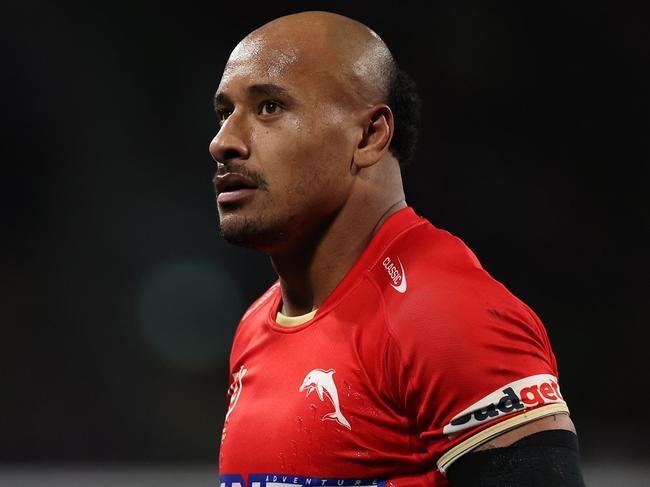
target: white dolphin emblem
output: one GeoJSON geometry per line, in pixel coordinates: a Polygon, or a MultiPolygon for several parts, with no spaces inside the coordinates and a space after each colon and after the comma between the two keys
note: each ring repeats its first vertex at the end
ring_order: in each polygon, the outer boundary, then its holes
{"type": "Polygon", "coordinates": [[[326,370],[320,369],[314,369],[307,374],[302,384],[299,388],[299,392],[307,390],[306,398],[311,392],[316,391],[321,401],[324,401],[324,392],[334,407],[334,412],[326,414],[322,418],[323,421],[327,419],[335,420],[341,425],[351,430],[351,427],[348,421],[341,412],[339,403],[338,392],[332,376],[336,371],[333,369],[326,370]]]}

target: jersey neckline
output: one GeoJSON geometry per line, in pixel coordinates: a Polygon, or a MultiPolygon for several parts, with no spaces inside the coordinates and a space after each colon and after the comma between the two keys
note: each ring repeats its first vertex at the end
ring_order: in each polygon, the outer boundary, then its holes
{"type": "Polygon", "coordinates": [[[278,324],[275,319],[281,308],[282,296],[279,284],[267,309],[266,318],[266,323],[272,330],[283,333],[296,333],[310,327],[328,314],[352,288],[357,286],[361,281],[361,277],[374,267],[387,248],[403,233],[413,227],[426,221],[415,213],[412,207],[408,206],[397,211],[386,220],[377,231],[359,257],[330,294],[318,308],[318,313],[310,320],[299,325],[289,327],[278,324]]]}
{"type": "Polygon", "coordinates": [[[275,322],[283,326],[290,326],[288,327],[297,326],[303,324],[313,319],[317,312],[318,308],[306,313],[301,315],[295,316],[288,316],[283,314],[279,311],[277,312],[275,322]]]}

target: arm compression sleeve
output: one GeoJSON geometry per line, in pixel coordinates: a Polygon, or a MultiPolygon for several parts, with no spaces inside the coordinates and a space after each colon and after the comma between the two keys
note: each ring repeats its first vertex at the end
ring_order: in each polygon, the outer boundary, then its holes
{"type": "Polygon", "coordinates": [[[547,430],[527,436],[507,447],[490,449],[466,454],[455,462],[450,468],[447,477],[453,487],[489,487],[506,486],[529,487],[585,487],[580,467],[577,436],[572,432],[564,430],[547,430]]]}

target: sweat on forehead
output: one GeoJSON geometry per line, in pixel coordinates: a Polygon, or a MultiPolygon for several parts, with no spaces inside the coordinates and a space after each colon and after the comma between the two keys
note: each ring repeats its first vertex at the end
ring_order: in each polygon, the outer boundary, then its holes
{"type": "Polygon", "coordinates": [[[352,19],[328,12],[305,12],[279,18],[268,23],[254,31],[239,43],[230,56],[224,75],[225,79],[236,72],[254,70],[264,73],[271,78],[282,75],[287,69],[301,70],[308,74],[333,74],[357,95],[366,98],[370,102],[381,101],[387,90],[388,77],[393,67],[392,55],[380,37],[366,26],[352,19]]]}
{"type": "Polygon", "coordinates": [[[258,70],[265,71],[269,77],[275,77],[281,75],[285,68],[298,60],[300,50],[288,44],[277,43],[273,43],[262,37],[253,37],[249,36],[239,43],[230,56],[224,75],[228,75],[229,72],[238,72],[250,70],[258,70]]]}

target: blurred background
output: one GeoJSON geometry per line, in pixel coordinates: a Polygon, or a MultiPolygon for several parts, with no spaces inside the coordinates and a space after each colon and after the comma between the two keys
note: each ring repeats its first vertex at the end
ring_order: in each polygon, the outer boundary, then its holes
{"type": "Polygon", "coordinates": [[[648,476],[650,422],[646,408],[650,401],[647,234],[650,98],[648,17],[626,6],[569,3],[445,1],[430,4],[355,2],[186,2],[167,4],[133,0],[69,5],[40,1],[13,2],[3,8],[1,36],[2,150],[0,324],[0,485],[202,485],[215,485],[220,433],[226,404],[228,347],[240,314],[275,278],[266,256],[227,245],[219,238],[212,182],[215,167],[206,149],[217,128],[211,101],[228,54],[244,35],[270,19],[300,10],[326,9],[356,18],[377,31],[418,84],[424,104],[421,140],[415,161],[404,175],[408,202],[433,223],[458,235],[474,250],[486,269],[535,310],[545,323],[559,363],[562,389],[580,434],[582,456],[592,485],[607,485],[614,464],[628,477],[628,485],[648,476]],[[50,474],[62,470],[73,476],[58,484],[50,474]],[[132,468],[153,472],[139,480],[132,468]]]}

